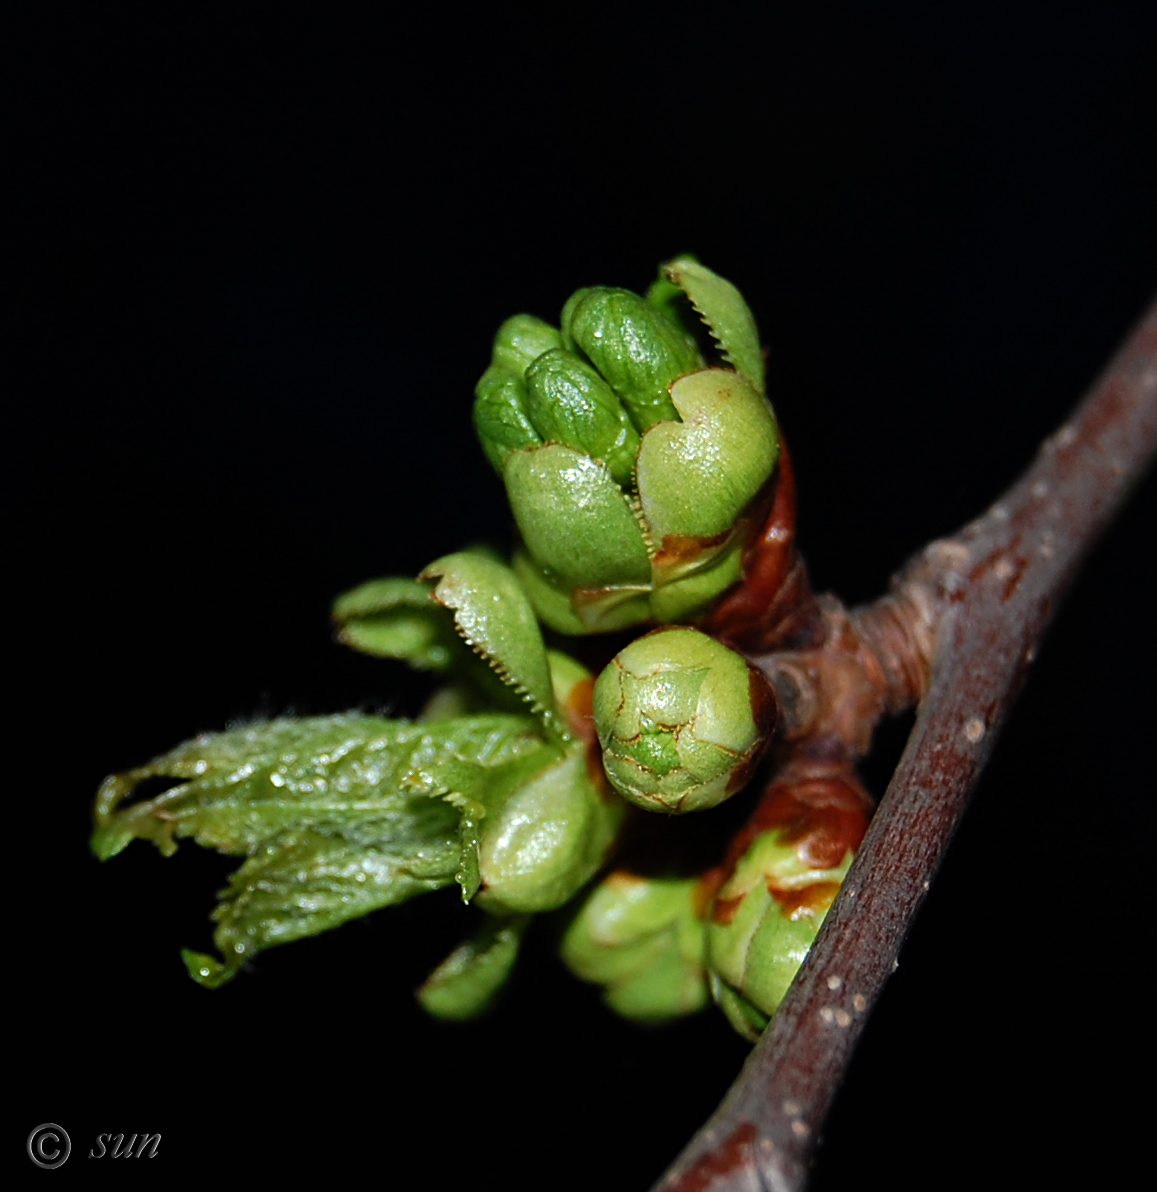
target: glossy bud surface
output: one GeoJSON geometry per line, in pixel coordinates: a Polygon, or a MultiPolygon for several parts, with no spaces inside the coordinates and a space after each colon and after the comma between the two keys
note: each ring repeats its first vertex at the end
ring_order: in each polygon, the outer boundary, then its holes
{"type": "Polygon", "coordinates": [[[654,631],[620,651],[595,682],[593,709],[607,776],[623,797],[651,811],[688,812],[713,807],[743,787],[767,742],[774,723],[774,699],[764,679],[739,654],[694,629],[674,627],[654,631]]]}
{"type": "Polygon", "coordinates": [[[474,421],[485,452],[503,478],[524,548],[516,554],[515,569],[541,621],[561,633],[602,633],[649,622],[694,621],[743,576],[743,553],[766,513],[762,501],[779,455],[778,428],[763,390],[762,356],[753,318],[735,287],[690,258],[677,258],[645,299],[628,290],[603,286],[578,289],[562,308],[560,330],[525,314],[506,321],[495,338],[491,366],[477,384],[474,421]],[[702,319],[726,367],[708,367],[692,328],[680,321],[688,311],[702,319]]]}

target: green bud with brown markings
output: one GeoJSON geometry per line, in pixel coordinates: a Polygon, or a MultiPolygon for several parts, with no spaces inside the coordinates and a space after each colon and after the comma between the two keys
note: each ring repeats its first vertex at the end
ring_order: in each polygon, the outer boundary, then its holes
{"type": "Polygon", "coordinates": [[[792,773],[782,773],[762,796],[747,843],[716,892],[706,919],[706,958],[713,997],[740,1033],[754,1040],[780,1004],[808,952],[862,842],[873,804],[847,765],[805,759],[792,773]]]}
{"type": "Polygon", "coordinates": [[[702,810],[717,805],[744,786],[767,745],[776,720],[776,700],[764,676],[736,652],[695,629],[670,627],[653,631],[621,650],[596,680],[592,706],[609,782],[628,800],[648,810],[678,813],[702,810]]]}

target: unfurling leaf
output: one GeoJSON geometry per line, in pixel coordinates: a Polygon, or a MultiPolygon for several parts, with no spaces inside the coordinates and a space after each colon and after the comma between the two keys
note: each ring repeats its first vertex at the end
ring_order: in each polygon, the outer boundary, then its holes
{"type": "Polygon", "coordinates": [[[252,854],[263,841],[281,832],[303,828],[356,836],[360,822],[396,814],[403,835],[412,797],[446,790],[445,773],[465,761],[498,766],[543,744],[529,716],[494,714],[424,725],[353,713],[324,717],[274,720],[195,738],[142,767],[105,779],[98,795],[93,850],[103,860],[115,855],[134,837],[153,840],[165,855],[172,855],[180,838],[193,837],[199,844],[232,854],[252,854]],[[172,779],[178,784],[151,799],[120,808],[120,804],[146,779],[172,779]]]}
{"type": "Polygon", "coordinates": [[[421,579],[439,579],[433,590],[433,599],[453,612],[455,625],[463,640],[488,663],[501,680],[519,694],[552,734],[564,742],[570,736],[555,707],[546,650],[535,614],[514,573],[501,563],[478,554],[463,552],[443,557],[425,568],[421,579]]]}
{"type": "Polygon", "coordinates": [[[185,957],[195,978],[217,985],[262,948],[311,935],[369,911],[451,883],[462,870],[461,805],[468,805],[526,758],[535,773],[561,755],[543,741],[539,727],[529,715],[494,714],[421,725],[350,713],[297,720],[283,719],[198,737],[143,767],[105,780],[98,795],[93,851],[103,860],[115,855],[135,837],[151,840],[168,856],[185,836],[225,853],[249,855],[222,896],[215,939],[226,959],[225,966],[195,953],[185,957]],[[146,779],[174,780],[177,784],[146,801],[123,805],[146,779]]]}
{"type": "MultiPolygon", "coordinates": [[[[753,315],[739,290],[730,282],[716,274],[691,257],[683,256],[672,261],[661,270],[665,277],[683,291],[721,348],[725,360],[747,376],[761,395],[765,393],[764,367],[758,332],[753,315]]],[[[661,291],[656,297],[664,297],[661,291]]]]}
{"type": "Polygon", "coordinates": [[[459,856],[453,812],[445,803],[414,799],[403,833],[397,816],[361,820],[355,840],[341,834],[306,830],[290,831],[269,839],[232,875],[212,916],[217,925],[213,941],[225,959],[223,964],[201,953],[182,952],[191,976],[200,983],[215,988],[231,978],[243,963],[267,948],[311,936],[368,913],[452,883],[459,856]]]}
{"type": "Polygon", "coordinates": [[[339,641],[363,653],[405,661],[418,670],[446,671],[462,651],[462,646],[445,611],[431,599],[432,584],[404,577],[387,577],[369,581],[344,594],[335,601],[332,613],[339,641]]]}
{"type": "MultiPolygon", "coordinates": [[[[525,692],[509,681],[508,674],[485,649],[472,648],[460,619],[446,602],[435,598],[436,584],[429,580],[385,576],[362,584],[336,599],[331,613],[339,642],[369,655],[400,660],[417,670],[443,673],[450,679],[454,694],[444,711],[440,704],[422,714],[424,721],[500,710],[523,711],[527,701],[525,692]]],[[[509,579],[510,572],[485,548],[477,547],[447,558],[464,561],[455,570],[474,580],[475,607],[487,596],[504,599],[504,589],[516,588],[515,601],[525,606],[526,600],[509,579]]],[[[517,631],[524,620],[508,599],[504,614],[506,634],[491,633],[491,645],[508,645],[512,638],[521,643],[528,635],[517,631]]],[[[533,622],[529,634],[530,641],[541,636],[533,622]]]]}
{"type": "Polygon", "coordinates": [[[439,965],[418,990],[416,995],[423,1008],[436,1017],[452,1020],[463,1020],[475,1017],[488,1010],[513,970],[524,931],[530,920],[528,914],[506,918],[487,917],[475,935],[457,948],[439,965]]]}

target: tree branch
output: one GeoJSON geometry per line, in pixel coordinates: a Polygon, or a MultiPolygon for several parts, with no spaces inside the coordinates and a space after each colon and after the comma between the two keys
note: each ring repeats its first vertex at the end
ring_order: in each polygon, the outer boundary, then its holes
{"type": "Polygon", "coordinates": [[[953,537],[932,543],[894,580],[893,593],[856,614],[869,624],[899,605],[933,643],[930,683],[906,748],[860,852],[795,982],[719,1108],[684,1150],[655,1190],[690,1192],[800,1189],[826,1113],[869,1013],[879,996],[1037,649],[1037,645],[1081,559],[1106,526],[1157,447],[1157,309],[1156,302],[1068,422],[1047,440],[1029,470],[987,513],[953,537]]]}

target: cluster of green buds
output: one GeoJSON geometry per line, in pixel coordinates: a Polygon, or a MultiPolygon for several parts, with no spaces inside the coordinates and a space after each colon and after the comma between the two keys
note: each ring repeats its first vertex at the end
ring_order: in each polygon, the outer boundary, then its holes
{"type": "MultiPolygon", "coordinates": [[[[339,639],[352,648],[441,675],[445,681],[415,723],[362,714],[280,720],[189,741],[143,768],[107,779],[98,798],[95,852],[107,858],[142,837],[170,854],[182,836],[245,858],[215,912],[218,957],[186,952],[190,974],[204,985],[220,985],[262,949],[325,930],[358,915],[455,882],[464,899],[489,913],[482,930],[447,957],[418,993],[432,1014],[465,1019],[485,1009],[510,973],[531,916],[562,908],[595,879],[616,846],[629,804],[666,815],[710,809],[745,786],[770,741],[777,703],[764,675],[741,655],[690,625],[742,577],[743,554],[763,519],[780,448],[754,319],[737,289],[689,257],[670,261],[645,297],[608,286],[579,290],[565,303],[558,328],[525,314],[504,322],[475,395],[474,421],[485,452],[504,482],[521,540],[509,564],[483,548],[444,556],[414,578],[388,577],[363,584],[338,599],[333,612],[339,639]],[[649,624],[659,625],[618,652],[596,678],[574,658],[546,646],[541,625],[574,636],[649,624]],[[153,799],[135,798],[140,782],[176,781],[153,799]]],[[[750,1033],[766,1021],[802,958],[851,855],[806,854],[797,824],[765,822],[724,875],[644,877],[620,869],[601,881],[572,918],[562,954],[577,975],[606,986],[609,1004],[626,1016],[653,1022],[691,1012],[714,996],[740,1030],[750,1033]]]]}
{"type": "Polygon", "coordinates": [[[562,940],[561,957],[574,974],[584,980],[603,986],[605,1002],[621,1016],[654,1024],[696,1012],[709,1003],[710,995],[705,963],[704,882],[693,878],[647,878],[625,870],[612,872],[597,885],[574,916],[562,940]]]}
{"type": "Polygon", "coordinates": [[[597,885],[574,916],[563,939],[561,956],[577,977],[604,986],[604,1000],[621,1015],[654,1023],[688,1014],[713,998],[739,1033],[754,1041],[777,1009],[816,936],[861,843],[872,804],[849,769],[840,765],[804,762],[801,773],[788,772],[766,791],[751,822],[735,843],[727,863],[697,878],[646,878],[623,871],[612,872],[597,885]]]}
{"type": "Polygon", "coordinates": [[[475,389],[474,423],[487,456],[502,477],[522,542],[512,564],[540,619],[551,628],[568,635],[608,631],[649,622],[692,621],[741,577],[742,555],[759,516],[759,498],[773,472],[779,453],[778,425],[765,395],[763,361],[753,316],[736,288],[689,257],[669,262],[645,298],[624,289],[597,287],[579,290],[565,303],[558,328],[525,314],[504,322],[494,341],[492,362],[475,389]],[[701,317],[723,367],[709,367],[690,311],[701,317]]]}

